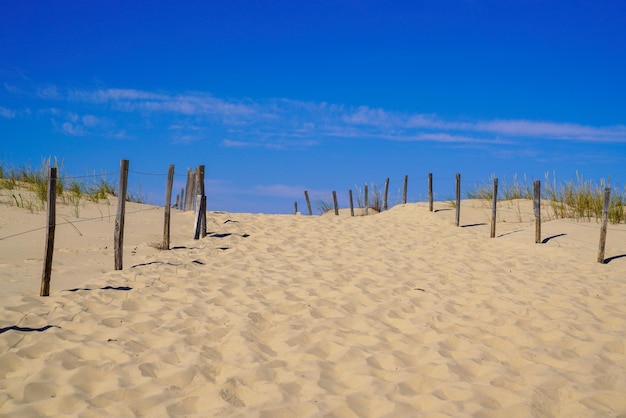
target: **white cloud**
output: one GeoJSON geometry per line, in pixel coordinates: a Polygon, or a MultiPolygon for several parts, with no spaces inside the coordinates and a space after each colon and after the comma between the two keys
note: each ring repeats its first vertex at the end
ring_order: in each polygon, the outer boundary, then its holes
{"type": "Polygon", "coordinates": [[[398,117],[381,109],[373,109],[366,106],[361,106],[355,111],[344,114],[342,120],[349,124],[360,125],[385,126],[389,126],[393,124],[397,124],[399,122],[398,117]]]}
{"type": "Polygon", "coordinates": [[[392,140],[427,140],[439,142],[488,142],[487,137],[482,141],[477,140],[472,134],[478,134],[483,137],[493,136],[502,139],[507,138],[510,142],[515,139],[522,138],[595,142],[626,142],[626,126],[621,125],[604,127],[587,126],[573,123],[562,123],[547,121],[508,120],[447,121],[430,114],[415,114],[411,115],[398,112],[389,112],[382,109],[374,109],[364,106],[345,114],[342,119],[347,125],[353,127],[352,131],[343,129],[344,132],[351,132],[350,136],[359,136],[365,129],[370,135],[392,140]],[[464,132],[464,135],[453,134],[456,132],[464,132]]]}
{"type": "Polygon", "coordinates": [[[514,137],[527,137],[581,141],[598,142],[626,142],[626,126],[598,127],[594,127],[571,123],[562,123],[539,121],[517,120],[497,120],[493,121],[482,121],[474,124],[473,129],[477,131],[488,132],[514,137]]]}
{"type": "Polygon", "coordinates": [[[13,110],[4,107],[0,107],[0,116],[9,119],[15,118],[17,113],[13,110]]]}
{"type": "Polygon", "coordinates": [[[22,92],[22,90],[16,86],[8,84],[9,83],[3,83],[4,88],[10,93],[13,94],[21,94],[22,92]]]}
{"type": "MultiPolygon", "coordinates": [[[[180,143],[223,138],[221,145],[228,147],[257,147],[277,149],[314,147],[325,139],[334,138],[403,141],[416,141],[452,144],[513,144],[531,140],[550,140],[598,143],[626,143],[626,125],[596,126],[548,121],[512,120],[444,119],[434,114],[407,113],[366,106],[353,107],[323,102],[307,102],[284,98],[261,100],[219,98],[205,92],[173,93],[132,89],[63,90],[52,85],[38,90],[40,99],[54,102],[61,108],[64,101],[72,103],[72,111],[65,111],[69,126],[63,131],[69,134],[103,133],[123,124],[141,135],[158,129],[175,131],[174,141],[180,143]]],[[[15,111],[0,107],[0,115],[6,118],[15,116],[15,111]]],[[[18,88],[4,84],[9,92],[19,92],[18,88]]]]}
{"type": "Polygon", "coordinates": [[[53,85],[51,85],[44,87],[40,88],[37,90],[37,94],[40,98],[47,99],[53,99],[58,97],[59,95],[57,87],[53,85]]]}
{"type": "Polygon", "coordinates": [[[130,112],[134,111],[159,112],[189,115],[216,115],[227,119],[237,116],[249,116],[256,112],[253,106],[236,102],[232,102],[214,97],[206,93],[191,93],[174,95],[130,89],[103,89],[95,91],[76,90],[69,93],[69,100],[84,101],[97,104],[109,104],[116,109],[130,112]]]}
{"type": "Polygon", "coordinates": [[[92,115],[83,115],[81,119],[83,124],[87,127],[92,127],[97,126],[101,123],[101,119],[96,116],[92,115]]]}
{"type": "Polygon", "coordinates": [[[86,134],[82,127],[78,126],[75,125],[69,122],[64,122],[61,126],[61,128],[62,132],[68,135],[75,136],[83,136],[86,134]]]}
{"type": "Polygon", "coordinates": [[[66,135],[75,136],[106,137],[111,138],[122,139],[128,136],[126,130],[118,128],[115,122],[107,118],[98,116],[91,114],[87,114],[81,115],[74,112],[67,112],[56,109],[47,109],[46,112],[53,115],[52,124],[59,130],[66,135]],[[57,122],[58,118],[62,118],[66,120],[61,123],[57,122]]]}
{"type": "Polygon", "coordinates": [[[254,144],[249,143],[241,141],[236,141],[228,139],[224,139],[221,144],[227,147],[238,148],[244,148],[252,146],[254,146],[254,144]]]}
{"type": "Polygon", "coordinates": [[[186,144],[194,142],[196,142],[202,139],[202,137],[197,135],[192,135],[186,134],[188,135],[182,134],[184,135],[178,135],[173,138],[172,143],[179,144],[186,144]]]}
{"type": "MultiPolygon", "coordinates": [[[[415,137],[415,140],[422,141],[426,141],[448,143],[456,143],[479,144],[499,144],[512,143],[509,141],[505,141],[497,138],[493,139],[486,139],[463,135],[458,135],[446,133],[439,132],[437,133],[428,133],[420,134],[415,137]]],[[[407,140],[411,140],[410,138],[407,140]]]]}

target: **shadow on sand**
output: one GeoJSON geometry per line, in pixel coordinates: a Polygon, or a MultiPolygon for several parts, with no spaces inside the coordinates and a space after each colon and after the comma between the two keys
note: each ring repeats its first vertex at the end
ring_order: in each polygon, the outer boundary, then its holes
{"type": "Polygon", "coordinates": [[[486,223],[474,223],[476,224],[471,224],[461,225],[462,228],[473,227],[480,226],[484,226],[488,224],[486,223]]]}
{"type": "Polygon", "coordinates": [[[61,327],[54,325],[47,325],[40,328],[22,327],[21,327],[14,325],[15,326],[10,326],[2,328],[0,328],[0,334],[11,330],[21,332],[43,332],[51,328],[61,328],[61,327]]]}
{"type": "Polygon", "coordinates": [[[619,255],[611,257],[604,259],[603,264],[607,264],[616,259],[622,258],[626,258],[626,254],[623,254],[619,255]]]}
{"type": "Polygon", "coordinates": [[[74,292],[83,290],[87,291],[96,290],[110,290],[125,291],[129,291],[133,289],[132,287],[124,286],[113,287],[111,286],[104,286],[106,287],[91,289],[93,288],[77,288],[64,290],[70,292],[74,292]]]}
{"type": "Polygon", "coordinates": [[[548,237],[544,238],[541,242],[543,244],[545,244],[551,240],[555,238],[556,238],[568,235],[565,233],[560,233],[562,234],[558,234],[548,237]]]}

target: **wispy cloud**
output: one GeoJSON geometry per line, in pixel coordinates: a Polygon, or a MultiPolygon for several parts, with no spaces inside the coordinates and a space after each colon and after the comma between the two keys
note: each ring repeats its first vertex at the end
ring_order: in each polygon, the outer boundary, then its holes
{"type": "Polygon", "coordinates": [[[257,145],[258,144],[241,141],[232,140],[228,139],[224,139],[223,141],[222,139],[222,145],[232,148],[246,148],[259,146],[257,145]]]}
{"type": "Polygon", "coordinates": [[[85,130],[80,126],[69,122],[65,122],[61,124],[61,131],[65,134],[72,136],[85,136],[86,134],[85,130]]]}
{"type": "Polygon", "coordinates": [[[592,142],[626,142],[626,126],[621,125],[605,127],[594,127],[571,123],[562,123],[538,121],[518,120],[496,120],[494,121],[481,121],[472,125],[471,129],[481,132],[493,133],[505,136],[514,137],[525,137],[592,142]]]}
{"type": "Polygon", "coordinates": [[[100,137],[122,139],[127,136],[125,130],[118,128],[115,121],[105,116],[99,116],[92,114],[82,114],[67,111],[57,108],[49,108],[40,112],[51,116],[51,121],[56,130],[66,135],[72,136],[91,137],[100,137]]]}
{"type": "Polygon", "coordinates": [[[136,111],[169,113],[187,115],[215,115],[230,120],[237,117],[253,115],[256,111],[254,105],[229,101],[217,98],[207,93],[191,93],[174,95],[170,94],[129,89],[102,89],[94,91],[76,90],[70,91],[68,95],[69,100],[82,101],[95,104],[107,104],[118,110],[131,112],[136,111]]]}
{"type": "MultiPolygon", "coordinates": [[[[389,112],[382,109],[374,109],[364,106],[344,115],[343,120],[347,125],[369,127],[370,132],[375,133],[386,139],[407,140],[412,137],[416,140],[431,140],[437,142],[486,142],[492,139],[508,142],[521,138],[594,142],[626,142],[626,126],[622,125],[603,127],[584,126],[580,124],[543,121],[515,120],[497,120],[457,121],[443,120],[432,114],[405,114],[397,112],[389,112]],[[458,135],[459,131],[466,134],[458,135]]],[[[361,130],[356,130],[357,135],[361,130]]]]}
{"type": "Polygon", "coordinates": [[[24,92],[20,88],[12,84],[4,83],[3,84],[3,85],[6,91],[12,94],[21,94],[24,92]]]}
{"type": "Polygon", "coordinates": [[[15,118],[17,113],[13,110],[4,107],[0,107],[0,116],[5,118],[10,119],[15,118]]]}
{"type": "Polygon", "coordinates": [[[38,88],[37,90],[37,94],[40,98],[47,99],[53,99],[58,97],[59,93],[57,87],[53,85],[47,85],[49,86],[38,88]]]}
{"type": "MultiPolygon", "coordinates": [[[[55,109],[72,108],[65,111],[66,120],[56,122],[61,131],[69,135],[94,135],[124,136],[127,131],[117,128],[124,125],[136,136],[144,136],[158,131],[175,143],[187,143],[204,140],[217,142],[226,147],[255,147],[271,149],[304,148],[315,146],[329,138],[386,140],[476,145],[495,144],[524,144],[529,141],[565,141],[595,143],[626,143],[626,125],[592,126],[566,122],[519,120],[491,120],[445,119],[433,114],[415,114],[365,106],[354,107],[323,102],[309,102],[283,98],[260,100],[218,98],[206,92],[190,92],[173,94],[168,92],[113,88],[97,89],[69,89],[47,84],[30,94],[45,102],[54,102],[55,109]],[[73,119],[69,114],[73,112],[84,114],[73,119]]],[[[24,94],[24,89],[4,83],[4,87],[10,94],[24,94]]],[[[15,118],[15,112],[7,108],[0,108],[0,117],[15,118]]]]}

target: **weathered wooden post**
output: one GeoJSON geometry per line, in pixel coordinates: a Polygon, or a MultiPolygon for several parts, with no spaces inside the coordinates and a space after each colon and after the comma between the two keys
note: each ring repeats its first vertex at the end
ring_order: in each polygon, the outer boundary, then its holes
{"type": "Polygon", "coordinates": [[[114,258],[115,270],[122,270],[123,266],[123,244],[124,232],[125,210],[126,197],[128,180],[129,160],[122,159],[120,163],[120,172],[118,196],[118,206],[115,224],[114,241],[114,258]]]}
{"type": "Polygon", "coordinates": [[[364,211],[365,215],[368,215],[369,197],[368,186],[369,185],[365,184],[364,189],[364,211]]]}
{"type": "Polygon", "coordinates": [[[541,197],[540,180],[535,180],[533,186],[533,205],[535,220],[535,243],[541,243],[541,197]]]}
{"type": "Polygon", "coordinates": [[[193,189],[194,186],[192,170],[188,167],[187,174],[187,179],[185,191],[185,197],[186,197],[185,201],[184,210],[187,211],[192,210],[194,196],[193,189]]]}
{"type": "Polygon", "coordinates": [[[428,177],[428,195],[429,207],[429,211],[433,212],[433,174],[429,172],[428,177]]]}
{"type": "Polygon", "coordinates": [[[185,189],[183,188],[181,188],[180,199],[178,209],[182,211],[186,210],[185,209],[184,207],[185,195],[185,189]]]}
{"type": "Polygon", "coordinates": [[[338,204],[336,191],[332,191],[334,206],[334,211],[336,216],[340,215],[339,214],[339,209],[338,204]]]}
{"type": "Polygon", "coordinates": [[[204,213],[206,214],[206,195],[196,195],[196,213],[194,229],[194,239],[197,240],[201,237],[203,221],[202,220],[202,214],[204,213]]]}
{"type": "Polygon", "coordinates": [[[196,172],[197,172],[196,179],[196,185],[195,189],[197,194],[198,195],[204,198],[204,209],[200,213],[200,222],[201,220],[200,231],[201,237],[203,238],[207,235],[206,224],[206,205],[205,182],[205,165],[198,165],[196,172]]]}
{"type": "Polygon", "coordinates": [[[349,193],[349,203],[351,216],[354,217],[354,209],[353,198],[352,191],[350,188],[349,193]]]}
{"type": "Polygon", "coordinates": [[[203,165],[199,165],[196,169],[196,183],[195,190],[196,194],[201,195],[205,195],[205,187],[204,183],[205,171],[205,166],[203,165]]]}
{"type": "Polygon", "coordinates": [[[491,228],[490,237],[493,238],[495,237],[496,229],[496,213],[497,209],[498,191],[498,179],[494,178],[492,198],[492,203],[491,224],[491,228]]]}
{"type": "Polygon", "coordinates": [[[311,216],[313,215],[310,201],[308,193],[309,192],[305,190],[304,192],[305,198],[306,201],[309,214],[311,216]]]}
{"type": "Polygon", "coordinates": [[[408,175],[405,175],[404,179],[403,192],[403,204],[405,204],[407,203],[407,199],[408,181],[408,175]]]}
{"type": "Polygon", "coordinates": [[[294,214],[298,214],[298,208],[297,201],[295,201],[294,204],[294,214]]]}
{"type": "Polygon", "coordinates": [[[461,195],[461,175],[460,173],[456,173],[456,211],[455,222],[456,226],[460,226],[460,217],[461,195]]]}
{"type": "Polygon", "coordinates": [[[604,263],[604,258],[606,241],[608,220],[608,216],[610,201],[610,188],[605,188],[604,193],[603,207],[602,214],[601,229],[597,261],[600,263],[604,263]]]}
{"type": "MultiPolygon", "coordinates": [[[[170,164],[168,168],[168,174],[166,186],[166,194],[164,212],[164,229],[163,242],[161,248],[164,250],[169,250],[170,244],[170,230],[171,208],[171,200],[173,183],[174,175],[174,165],[170,164]]],[[[178,205],[178,197],[176,202],[178,205]]]]}
{"type": "Polygon", "coordinates": [[[390,178],[386,178],[384,192],[384,203],[383,210],[386,211],[388,210],[388,191],[390,178]]]}
{"type": "Polygon", "coordinates": [[[52,264],[53,257],[56,219],[56,191],[57,167],[49,167],[49,175],[47,195],[48,208],[47,209],[47,226],[45,250],[43,271],[40,292],[40,296],[49,296],[52,264]]]}

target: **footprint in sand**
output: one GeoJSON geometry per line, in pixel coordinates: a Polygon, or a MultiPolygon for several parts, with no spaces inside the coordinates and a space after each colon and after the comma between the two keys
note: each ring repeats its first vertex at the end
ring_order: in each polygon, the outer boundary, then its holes
{"type": "Polygon", "coordinates": [[[255,327],[262,331],[266,330],[274,325],[271,321],[269,321],[261,314],[257,312],[250,312],[247,317],[251,320],[255,327]]]}
{"type": "Polygon", "coordinates": [[[229,378],[220,392],[220,396],[227,402],[232,405],[236,407],[246,407],[245,403],[239,398],[238,393],[242,387],[242,383],[237,380],[238,379],[230,379],[229,378]]]}

